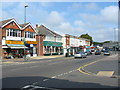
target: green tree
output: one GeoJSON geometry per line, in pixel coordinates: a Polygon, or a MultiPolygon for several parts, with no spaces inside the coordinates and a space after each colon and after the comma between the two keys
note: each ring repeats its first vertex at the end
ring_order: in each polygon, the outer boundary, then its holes
{"type": "Polygon", "coordinates": [[[90,45],[92,45],[93,41],[91,36],[87,33],[88,34],[83,34],[79,37],[82,38],[84,38],[90,40],[90,45]]]}

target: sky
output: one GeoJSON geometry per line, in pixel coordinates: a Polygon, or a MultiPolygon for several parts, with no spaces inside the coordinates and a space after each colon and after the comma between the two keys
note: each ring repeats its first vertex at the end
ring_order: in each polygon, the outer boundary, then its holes
{"type": "Polygon", "coordinates": [[[8,19],[13,18],[20,24],[24,23],[24,5],[28,5],[28,7],[26,9],[26,21],[31,23],[35,28],[36,24],[45,26],[51,30],[56,32],[62,35],[67,34],[73,35],[76,36],[81,36],[79,35],[88,33],[91,37],[92,36],[94,41],[101,42],[109,40],[117,40],[118,17],[118,3],[116,2],[1,2],[0,5],[2,5],[2,9],[0,11],[2,14],[0,17],[0,21],[8,19]]]}

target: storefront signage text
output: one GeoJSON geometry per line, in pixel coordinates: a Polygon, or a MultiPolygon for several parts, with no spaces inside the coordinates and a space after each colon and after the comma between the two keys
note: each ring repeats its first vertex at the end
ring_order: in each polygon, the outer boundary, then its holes
{"type": "Polygon", "coordinates": [[[14,41],[6,40],[6,44],[22,44],[23,46],[24,42],[22,41],[14,41]]]}
{"type": "Polygon", "coordinates": [[[26,44],[37,44],[37,41],[26,41],[26,44]]]}

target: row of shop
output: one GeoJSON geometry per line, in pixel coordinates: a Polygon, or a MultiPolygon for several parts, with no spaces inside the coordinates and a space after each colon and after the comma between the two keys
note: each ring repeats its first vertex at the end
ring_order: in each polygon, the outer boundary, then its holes
{"type": "Polygon", "coordinates": [[[2,39],[1,37],[2,45],[2,57],[6,58],[10,57],[15,58],[23,58],[24,56],[24,55],[28,57],[34,56],[41,56],[46,55],[44,56],[53,55],[60,55],[64,54],[68,52],[72,55],[74,55],[74,53],[80,50],[82,49],[78,46],[83,45],[81,46],[87,45],[86,42],[87,41],[89,47],[89,40],[83,39],[81,39],[77,37],[68,35],[64,36],[60,36],[62,35],[56,33],[42,25],[38,26],[37,24],[35,29],[31,24],[32,23],[18,24],[14,18],[12,19],[5,20],[0,22],[0,29],[2,32],[2,39]]]}
{"type": "MultiPolygon", "coordinates": [[[[7,58],[8,56],[12,56],[14,58],[23,58],[23,57],[25,53],[27,57],[36,56],[37,56],[37,47],[36,49],[37,42],[35,41],[29,42],[25,42],[25,45],[23,41],[8,41],[7,39],[6,44],[7,45],[2,46],[3,52],[3,57],[7,58]],[[26,51],[24,54],[24,49],[26,51]]],[[[43,46],[44,50],[43,55],[47,56],[50,55],[62,55],[63,54],[63,50],[62,43],[57,42],[43,41],[44,45],[43,46]]]]}
{"type": "Polygon", "coordinates": [[[24,54],[26,54],[27,57],[33,56],[37,56],[36,49],[37,42],[35,41],[30,42],[32,41],[28,41],[24,43],[24,41],[14,41],[6,40],[6,45],[4,45],[2,46],[3,52],[3,57],[6,58],[12,57],[15,58],[23,58],[24,54]],[[24,52],[25,49],[25,53],[24,52]]]}

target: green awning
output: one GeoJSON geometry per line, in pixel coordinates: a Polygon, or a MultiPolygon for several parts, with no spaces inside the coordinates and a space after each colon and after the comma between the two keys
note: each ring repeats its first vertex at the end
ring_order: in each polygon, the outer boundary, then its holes
{"type": "Polygon", "coordinates": [[[44,41],[44,46],[53,46],[62,47],[62,44],[64,43],[58,42],[46,41],[44,41]]]}

